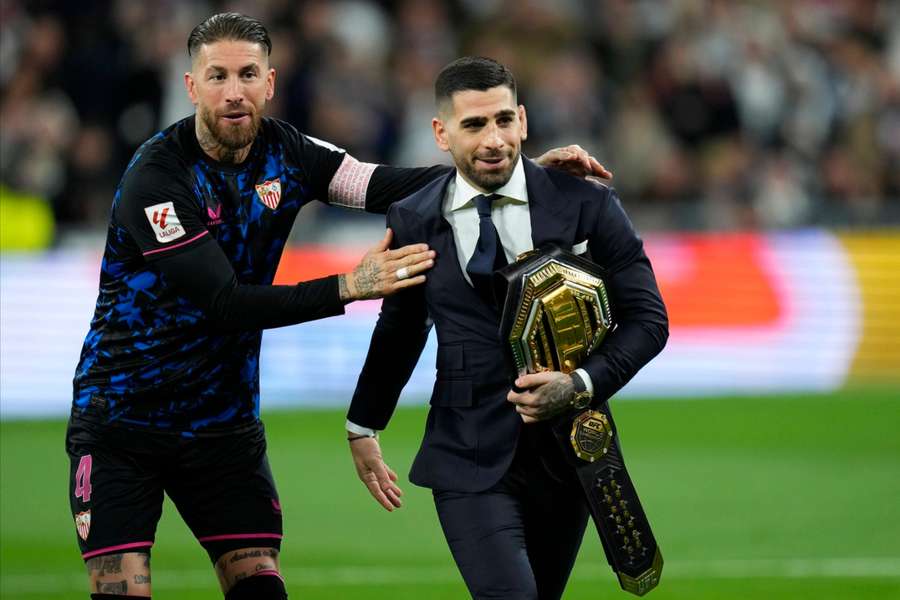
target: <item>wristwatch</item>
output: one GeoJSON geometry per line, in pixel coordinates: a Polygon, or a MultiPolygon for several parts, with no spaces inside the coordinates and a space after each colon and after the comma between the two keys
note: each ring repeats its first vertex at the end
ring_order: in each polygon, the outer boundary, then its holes
{"type": "Polygon", "coordinates": [[[581,410],[589,406],[593,398],[592,392],[588,390],[586,385],[579,373],[573,371],[570,375],[573,382],[575,393],[570,403],[573,408],[581,410]]]}

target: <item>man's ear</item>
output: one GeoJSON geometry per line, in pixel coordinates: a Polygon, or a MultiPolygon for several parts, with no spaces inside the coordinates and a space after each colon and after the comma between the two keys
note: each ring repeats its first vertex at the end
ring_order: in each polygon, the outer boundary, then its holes
{"type": "Polygon", "coordinates": [[[527,139],[527,118],[526,111],[524,105],[519,105],[518,108],[519,116],[521,123],[521,138],[523,141],[527,139]]]}
{"type": "Polygon", "coordinates": [[[187,93],[190,100],[195,107],[198,104],[197,93],[195,86],[195,82],[190,71],[184,74],[184,82],[187,93]]]}
{"type": "Polygon", "coordinates": [[[446,128],[443,121],[437,117],[434,117],[432,121],[433,134],[438,148],[445,152],[449,151],[450,147],[446,128]]]}
{"type": "Polygon", "coordinates": [[[270,100],[274,97],[275,87],[276,73],[274,68],[269,68],[266,79],[266,101],[270,100]]]}

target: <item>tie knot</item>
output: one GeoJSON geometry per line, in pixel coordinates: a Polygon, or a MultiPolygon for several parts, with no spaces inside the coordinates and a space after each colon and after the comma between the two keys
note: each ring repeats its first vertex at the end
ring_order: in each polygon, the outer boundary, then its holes
{"type": "Polygon", "coordinates": [[[501,197],[499,194],[491,194],[489,195],[479,195],[474,198],[475,204],[479,217],[491,217],[491,209],[493,201],[501,197]]]}

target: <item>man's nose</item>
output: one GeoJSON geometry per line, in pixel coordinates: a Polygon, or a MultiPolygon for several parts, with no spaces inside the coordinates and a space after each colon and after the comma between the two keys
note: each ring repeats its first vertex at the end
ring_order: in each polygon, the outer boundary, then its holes
{"type": "Polygon", "coordinates": [[[242,103],[243,99],[243,88],[239,79],[240,78],[230,78],[226,84],[225,95],[225,101],[228,103],[242,103]]]}
{"type": "Polygon", "coordinates": [[[484,136],[482,140],[482,145],[488,148],[495,149],[503,147],[505,143],[500,134],[500,129],[495,124],[487,125],[484,136]]]}

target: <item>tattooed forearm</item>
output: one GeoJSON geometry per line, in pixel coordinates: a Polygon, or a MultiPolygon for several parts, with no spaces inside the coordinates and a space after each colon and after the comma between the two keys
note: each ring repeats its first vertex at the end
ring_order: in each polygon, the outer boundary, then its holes
{"type": "Polygon", "coordinates": [[[150,584],[151,580],[150,575],[139,574],[134,576],[134,584],[150,584]]]}

